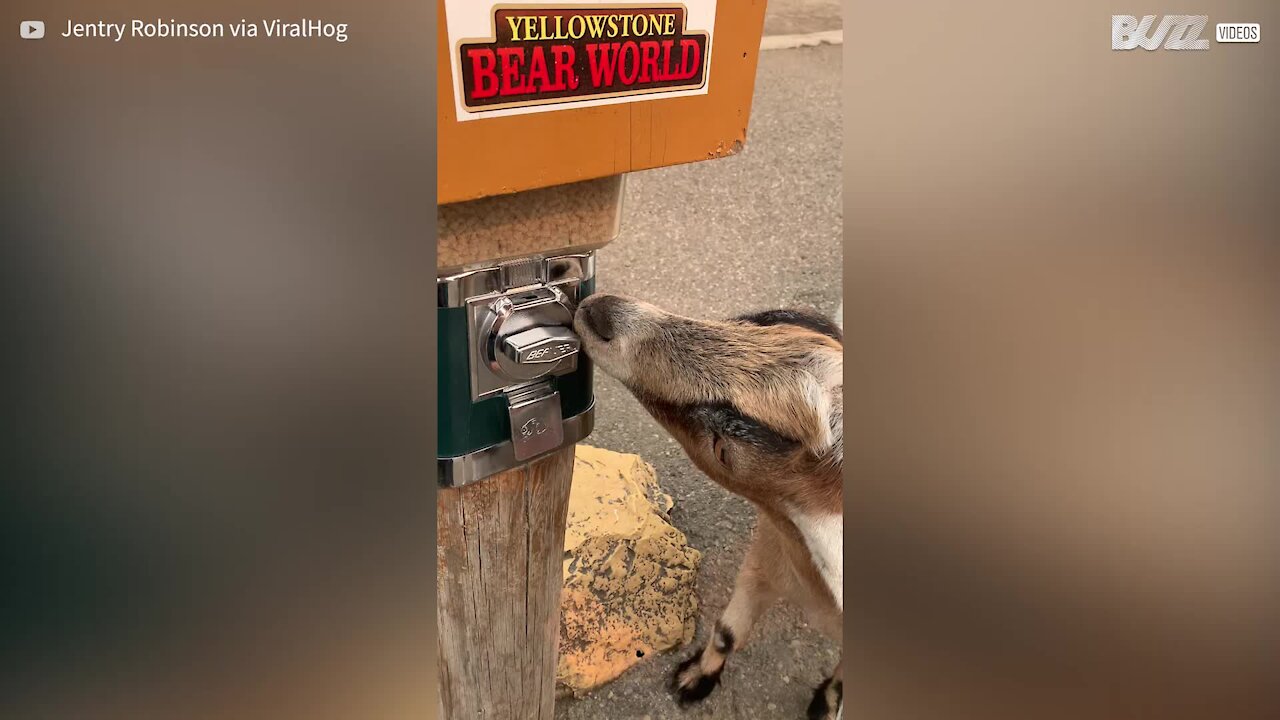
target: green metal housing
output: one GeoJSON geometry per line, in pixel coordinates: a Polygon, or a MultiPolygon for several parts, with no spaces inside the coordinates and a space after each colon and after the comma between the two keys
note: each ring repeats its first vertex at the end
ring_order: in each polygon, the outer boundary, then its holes
{"type": "MultiPolygon", "coordinates": [[[[470,390],[470,373],[466,307],[437,308],[438,335],[438,458],[459,457],[509,440],[511,431],[506,397],[501,395],[472,402],[470,390]]],[[[591,361],[585,354],[580,354],[575,372],[552,378],[552,383],[560,394],[562,418],[569,419],[587,410],[593,402],[593,369],[591,361]]],[[[594,292],[594,277],[580,282],[579,300],[594,292]]]]}

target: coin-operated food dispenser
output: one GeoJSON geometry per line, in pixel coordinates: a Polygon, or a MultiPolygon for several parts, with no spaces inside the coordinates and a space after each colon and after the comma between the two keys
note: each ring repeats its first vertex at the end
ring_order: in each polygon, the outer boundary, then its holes
{"type": "MultiPolygon", "coordinates": [[[[465,348],[457,341],[441,344],[440,377],[451,381],[440,386],[440,459],[441,485],[452,488],[477,481],[584,438],[591,428],[592,415],[590,363],[580,357],[580,342],[572,329],[573,311],[587,289],[582,276],[548,283],[547,262],[541,258],[490,268],[462,277],[479,281],[481,295],[459,299],[458,307],[445,306],[449,320],[441,319],[442,333],[466,338],[465,348]]],[[[558,269],[567,265],[579,273],[590,270],[592,255],[553,259],[558,269]]]]}
{"type": "MultiPolygon", "coordinates": [[[[437,551],[440,711],[442,718],[549,718],[553,717],[563,545],[575,443],[587,437],[597,421],[592,366],[572,328],[573,312],[595,288],[601,249],[620,235],[625,178],[636,171],[733,155],[742,149],[746,137],[765,3],[706,0],[646,3],[576,0],[553,4],[540,0],[438,0],[437,46],[438,166],[437,316],[438,324],[437,551]]],[[[696,241],[698,227],[669,228],[674,242],[696,241]]]]}
{"type": "MultiPolygon", "coordinates": [[[[562,249],[448,272],[438,278],[439,375],[438,398],[438,459],[440,487],[453,488],[475,483],[583,439],[591,431],[594,418],[591,363],[572,327],[575,308],[595,287],[595,251],[580,246],[568,251],[562,249]]],[[[600,247],[617,234],[622,184],[622,176],[607,179],[617,204],[607,220],[592,224],[576,219],[563,229],[596,238],[586,247],[600,247]]],[[[465,204],[443,208],[441,216],[482,211],[465,204]]],[[[451,232],[456,221],[451,217],[442,224],[451,232]]],[[[583,192],[581,187],[566,187],[559,192],[583,192]]],[[[514,197],[503,199],[507,203],[526,200],[514,197]]]]}

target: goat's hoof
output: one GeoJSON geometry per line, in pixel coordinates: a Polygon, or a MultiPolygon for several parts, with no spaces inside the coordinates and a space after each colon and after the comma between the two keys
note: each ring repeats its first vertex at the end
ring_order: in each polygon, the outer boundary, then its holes
{"type": "Polygon", "coordinates": [[[678,665],[671,678],[671,685],[681,707],[702,701],[711,693],[719,682],[723,666],[714,673],[706,673],[702,670],[700,662],[702,655],[701,650],[678,665]]]}
{"type": "Polygon", "coordinates": [[[811,720],[835,720],[839,718],[842,705],[842,682],[829,677],[816,689],[808,709],[807,718],[811,720]]]}

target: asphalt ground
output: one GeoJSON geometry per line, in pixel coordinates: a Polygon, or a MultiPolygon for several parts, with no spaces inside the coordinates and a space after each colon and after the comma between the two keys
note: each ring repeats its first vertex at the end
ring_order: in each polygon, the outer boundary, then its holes
{"type": "MultiPolygon", "coordinates": [[[[842,257],[841,96],[841,47],[831,45],[762,52],[747,142],[738,156],[632,174],[628,179],[621,235],[598,253],[598,290],[632,295],[688,316],[720,318],[767,308],[806,306],[830,315],[839,307],[842,257]]],[[[660,720],[670,718],[802,718],[814,689],[836,664],[837,646],[812,629],[796,609],[779,604],[760,621],[748,646],[731,656],[718,689],[703,703],[682,711],[668,691],[667,680],[675,665],[703,644],[728,598],[754,524],[755,508],[712,482],[692,465],[679,447],[614,379],[597,374],[597,425],[587,443],[618,451],[636,453],[654,466],[661,486],[676,499],[670,518],[703,554],[697,587],[701,603],[697,637],[690,646],[644,659],[623,676],[582,698],[564,698],[557,702],[556,717],[562,720],[660,720]]],[[[803,25],[809,15],[776,26],[829,30],[838,27],[838,10],[834,26],[803,25]]],[[[808,8],[834,4],[792,0],[778,5],[808,8]]]]}
{"type": "Polygon", "coordinates": [[[764,29],[765,36],[779,35],[803,34],[838,29],[842,27],[840,0],[768,0],[764,29]]]}

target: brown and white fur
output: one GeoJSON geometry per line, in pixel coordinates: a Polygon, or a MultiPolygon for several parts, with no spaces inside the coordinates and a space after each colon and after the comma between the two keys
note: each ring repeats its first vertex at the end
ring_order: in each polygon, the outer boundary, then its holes
{"type": "MultiPolygon", "coordinates": [[[[678,316],[647,303],[615,295],[595,294],[582,302],[573,324],[588,354],[601,369],[621,381],[682,446],[693,462],[717,483],[752,502],[758,510],[757,528],[736,580],[733,594],[706,646],[676,669],[672,682],[681,704],[703,700],[717,685],[728,655],[744,646],[757,619],[778,599],[787,599],[805,610],[816,627],[841,642],[843,570],[842,401],[843,346],[841,329],[823,316],[792,310],[771,311],[724,321],[704,321],[678,316]]],[[[841,718],[843,688],[839,664],[815,692],[809,710],[809,718],[841,718]]]]}

